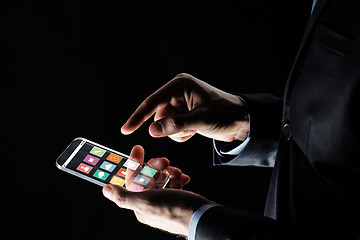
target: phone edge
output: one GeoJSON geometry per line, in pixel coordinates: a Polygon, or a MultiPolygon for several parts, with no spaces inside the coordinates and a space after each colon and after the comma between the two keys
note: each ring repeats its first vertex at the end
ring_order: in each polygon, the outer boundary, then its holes
{"type": "MultiPolygon", "coordinates": [[[[134,158],[133,158],[126,154],[120,152],[116,150],[110,148],[103,145],[87,139],[83,137],[76,137],[76,138],[72,140],[68,146],[65,149],[59,156],[56,160],[55,163],[57,168],[65,172],[67,172],[73,175],[88,181],[96,184],[102,187],[106,186],[107,184],[96,180],[79,173],[67,168],[62,165],[58,164],[58,160],[62,155],[74,141],[79,140],[87,142],[96,146],[98,146],[107,150],[108,151],[113,152],[117,154],[137,162],[140,162],[145,164],[151,166],[151,165],[145,162],[142,162],[134,158]]],[[[162,188],[162,189],[166,188],[166,187],[170,180],[170,173],[165,169],[161,171],[163,171],[167,173],[168,174],[167,178],[168,177],[166,182],[162,188]]]]}
{"type": "Polygon", "coordinates": [[[70,174],[93,183],[102,187],[106,186],[107,184],[96,180],[92,178],[91,178],[79,173],[65,167],[63,167],[57,163],[56,164],[57,168],[65,172],[70,173],[70,174]]]}

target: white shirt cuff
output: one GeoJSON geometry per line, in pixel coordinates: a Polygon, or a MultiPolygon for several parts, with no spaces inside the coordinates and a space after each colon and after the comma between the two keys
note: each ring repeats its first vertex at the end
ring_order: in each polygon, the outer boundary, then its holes
{"type": "Polygon", "coordinates": [[[250,140],[250,136],[248,136],[245,141],[240,144],[240,145],[229,151],[225,152],[221,150],[220,151],[221,154],[226,155],[239,155],[243,150],[246,146],[250,140]]]}
{"type": "MultiPolygon", "coordinates": [[[[240,154],[244,149],[250,140],[250,133],[251,129],[249,129],[249,132],[247,138],[240,144],[234,148],[230,150],[224,151],[221,150],[223,149],[218,149],[215,143],[215,139],[213,142],[214,143],[213,145],[215,150],[218,154],[218,155],[222,156],[227,155],[236,156],[240,154]]],[[[245,101],[239,96],[238,96],[240,99],[244,104],[247,108],[247,105],[245,101]]],[[[250,121],[251,123],[251,117],[249,113],[248,112],[248,117],[250,126],[251,126],[250,121]]]]}

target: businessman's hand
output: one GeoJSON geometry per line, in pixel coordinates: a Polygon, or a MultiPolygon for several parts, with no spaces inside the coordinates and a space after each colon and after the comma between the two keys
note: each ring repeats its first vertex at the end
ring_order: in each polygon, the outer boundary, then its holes
{"type": "Polygon", "coordinates": [[[112,201],[122,208],[133,210],[137,218],[140,222],[169,232],[186,236],[188,234],[190,221],[193,214],[199,207],[210,203],[214,203],[199,195],[192,192],[176,189],[149,190],[141,192],[131,192],[122,187],[109,184],[103,188],[103,195],[112,201]]]}
{"type": "MultiPolygon", "coordinates": [[[[169,166],[170,163],[168,159],[164,158],[153,158],[147,162],[159,170],[165,170],[169,171],[171,179],[168,185],[171,189],[160,189],[148,190],[141,192],[131,192],[122,187],[110,184],[105,186],[103,189],[104,196],[116,203],[119,207],[133,210],[138,220],[142,223],[174,233],[183,235],[187,235],[189,225],[193,212],[203,205],[210,203],[214,203],[205,198],[192,192],[180,190],[182,186],[188,183],[190,178],[187,174],[182,173],[180,169],[169,166]]],[[[140,161],[144,161],[145,150],[139,145],[135,145],[131,152],[130,156],[140,161]]]]}
{"type": "Polygon", "coordinates": [[[249,130],[249,124],[247,110],[242,101],[236,96],[218,89],[188,74],[179,74],[173,79],[144,100],[122,127],[121,130],[123,134],[130,134],[136,130],[155,113],[154,122],[150,125],[149,130],[150,134],[154,137],[163,137],[168,136],[172,139],[179,142],[183,142],[190,139],[196,132],[207,137],[222,141],[230,142],[234,140],[239,140],[243,141],[247,138],[249,130]]]}

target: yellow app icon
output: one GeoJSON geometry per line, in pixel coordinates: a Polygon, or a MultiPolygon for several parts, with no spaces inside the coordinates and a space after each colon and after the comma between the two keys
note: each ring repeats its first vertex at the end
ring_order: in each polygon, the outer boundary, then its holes
{"type": "Polygon", "coordinates": [[[115,185],[124,186],[125,182],[125,181],[126,180],[119,177],[115,176],[111,179],[110,183],[115,185]]]}

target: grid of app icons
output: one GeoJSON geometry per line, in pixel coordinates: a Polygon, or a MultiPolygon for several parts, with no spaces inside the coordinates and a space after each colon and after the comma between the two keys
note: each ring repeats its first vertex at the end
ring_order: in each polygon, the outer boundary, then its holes
{"type": "Polygon", "coordinates": [[[141,168],[141,164],[137,162],[132,160],[107,151],[104,149],[94,146],[93,146],[89,152],[85,152],[85,156],[79,164],[77,165],[76,170],[80,172],[103,182],[108,183],[115,184],[120,186],[124,186],[131,191],[143,191],[146,187],[151,181],[157,172],[157,170],[147,166],[141,168]]]}

